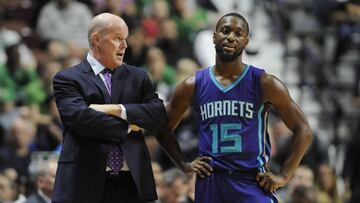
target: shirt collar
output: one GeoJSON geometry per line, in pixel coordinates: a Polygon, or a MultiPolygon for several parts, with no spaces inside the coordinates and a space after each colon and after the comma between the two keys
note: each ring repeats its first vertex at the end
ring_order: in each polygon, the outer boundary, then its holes
{"type": "Polygon", "coordinates": [[[87,55],[87,60],[89,63],[92,69],[95,74],[96,75],[97,75],[105,69],[105,67],[97,60],[89,53],[87,55]]]}
{"type": "Polygon", "coordinates": [[[38,190],[39,195],[44,199],[46,203],[51,203],[51,198],[50,198],[44,194],[41,190],[38,190]]]}

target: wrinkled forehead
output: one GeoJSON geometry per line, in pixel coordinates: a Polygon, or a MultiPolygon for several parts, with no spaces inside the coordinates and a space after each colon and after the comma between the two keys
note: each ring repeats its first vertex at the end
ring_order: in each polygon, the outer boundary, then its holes
{"type": "Polygon", "coordinates": [[[107,27],[107,32],[108,30],[109,34],[120,34],[126,36],[128,36],[128,27],[124,21],[116,21],[114,22],[110,22],[107,27]]]}
{"type": "Polygon", "coordinates": [[[117,18],[115,22],[116,22],[116,25],[117,23],[124,32],[128,32],[128,27],[126,23],[123,19],[119,18],[117,18]]]}

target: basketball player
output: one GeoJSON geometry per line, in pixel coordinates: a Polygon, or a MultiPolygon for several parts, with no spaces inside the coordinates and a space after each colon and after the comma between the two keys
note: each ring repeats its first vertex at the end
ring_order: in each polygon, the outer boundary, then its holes
{"type": "Polygon", "coordinates": [[[242,54],[249,41],[249,26],[244,17],[237,13],[229,13],[220,18],[217,24],[213,39],[216,51],[216,64],[197,72],[195,76],[187,79],[177,86],[170,101],[166,107],[167,113],[167,122],[157,136],[160,143],[176,164],[185,172],[189,173],[190,169],[199,175],[196,182],[195,203],[264,203],[277,202],[274,190],[285,185],[293,175],[301,160],[312,138],[310,127],[304,115],[298,106],[291,98],[286,87],[275,77],[266,73],[262,70],[242,61],[242,54]],[[268,117],[271,106],[277,111],[284,122],[293,133],[292,151],[282,167],[280,174],[275,174],[266,170],[266,165],[270,158],[271,148],[267,131],[268,117]],[[170,141],[173,137],[173,131],[180,121],[184,113],[192,104],[200,118],[199,153],[200,157],[190,164],[185,162],[178,147],[174,141],[170,141]]]}

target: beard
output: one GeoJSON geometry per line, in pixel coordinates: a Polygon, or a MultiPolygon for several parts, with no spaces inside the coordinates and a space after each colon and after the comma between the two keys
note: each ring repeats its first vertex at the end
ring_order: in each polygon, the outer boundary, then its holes
{"type": "Polygon", "coordinates": [[[215,49],[218,56],[219,54],[220,59],[227,62],[231,62],[235,60],[242,54],[243,50],[239,50],[233,53],[234,54],[229,54],[224,51],[223,47],[219,45],[215,45],[215,49]]]}

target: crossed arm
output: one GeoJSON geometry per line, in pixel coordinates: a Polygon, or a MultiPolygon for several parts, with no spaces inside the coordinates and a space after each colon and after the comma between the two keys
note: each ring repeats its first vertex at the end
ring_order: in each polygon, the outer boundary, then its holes
{"type": "Polygon", "coordinates": [[[118,142],[123,143],[126,137],[128,125],[124,120],[96,111],[92,108],[88,108],[88,105],[79,91],[75,80],[71,74],[66,75],[60,72],[53,78],[54,90],[54,94],[58,110],[60,114],[62,122],[67,130],[69,130],[75,136],[83,136],[92,137],[109,141],[118,142]]]}
{"type": "MultiPolygon", "coordinates": [[[[91,108],[97,111],[104,113],[108,115],[114,116],[120,118],[121,118],[122,108],[117,104],[92,104],[88,107],[91,108]]],[[[133,124],[130,124],[129,127],[131,131],[139,131],[142,129],[138,126],[133,124]]]]}
{"type": "Polygon", "coordinates": [[[133,131],[138,131],[144,129],[150,131],[154,131],[161,127],[165,121],[165,109],[162,101],[155,92],[153,85],[146,72],[144,70],[142,80],[138,82],[141,83],[140,88],[133,90],[141,92],[141,98],[139,102],[128,103],[124,104],[90,104],[89,108],[93,109],[100,112],[125,120],[129,124],[129,128],[133,131]]]}
{"type": "Polygon", "coordinates": [[[140,130],[139,127],[148,130],[153,131],[160,127],[164,122],[165,118],[165,110],[162,102],[155,93],[151,82],[144,70],[144,76],[141,82],[141,89],[140,89],[142,97],[140,103],[127,104],[123,104],[127,111],[127,121],[120,118],[121,110],[120,105],[103,105],[99,104],[95,105],[90,105],[90,107],[81,93],[77,76],[70,72],[63,73],[62,71],[56,74],[53,80],[54,88],[54,93],[58,109],[64,126],[76,136],[85,136],[123,143],[126,138],[129,125],[131,130],[136,131],[140,130]]]}

